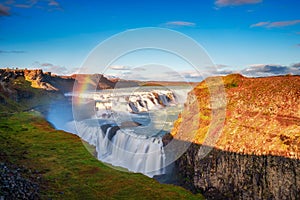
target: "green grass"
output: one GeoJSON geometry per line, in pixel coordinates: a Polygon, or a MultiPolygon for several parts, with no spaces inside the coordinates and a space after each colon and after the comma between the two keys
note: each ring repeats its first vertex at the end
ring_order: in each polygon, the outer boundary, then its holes
{"type": "Polygon", "coordinates": [[[41,195],[42,199],[136,199],[200,199],[204,198],[199,194],[195,195],[180,187],[166,184],[161,184],[156,181],[141,174],[128,173],[115,170],[105,165],[92,156],[86,149],[79,138],[77,136],[61,131],[54,130],[38,113],[32,112],[24,112],[15,114],[3,116],[0,115],[0,162],[6,162],[25,167],[32,170],[37,170],[42,174],[41,189],[41,195]]]}

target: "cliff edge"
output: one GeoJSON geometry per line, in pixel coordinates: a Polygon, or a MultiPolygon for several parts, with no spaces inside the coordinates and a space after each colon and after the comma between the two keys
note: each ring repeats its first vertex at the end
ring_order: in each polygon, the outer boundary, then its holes
{"type": "Polygon", "coordinates": [[[191,138],[184,138],[189,133],[193,133],[192,144],[187,151],[176,163],[181,179],[181,184],[195,192],[199,191],[205,194],[207,198],[216,199],[300,199],[300,166],[299,162],[300,152],[300,76],[288,76],[257,78],[247,78],[237,74],[221,77],[223,84],[216,87],[223,87],[226,96],[224,121],[214,128],[212,113],[219,112],[219,108],[211,107],[212,101],[208,84],[208,80],[202,82],[190,92],[184,110],[175,123],[171,133],[173,137],[184,142],[191,138]],[[210,130],[221,130],[212,147],[207,145],[207,140],[215,135],[208,135],[210,130]],[[203,159],[199,152],[206,148],[209,152],[203,159]]]}

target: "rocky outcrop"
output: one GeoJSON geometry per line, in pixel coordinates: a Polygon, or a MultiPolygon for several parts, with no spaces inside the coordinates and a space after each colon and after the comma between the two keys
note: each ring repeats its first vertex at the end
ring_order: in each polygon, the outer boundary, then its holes
{"type": "Polygon", "coordinates": [[[77,75],[72,75],[72,78],[76,81],[78,85],[80,85],[79,87],[83,86],[92,90],[109,89],[110,89],[114,88],[116,83],[115,82],[108,79],[104,76],[100,74],[75,74],[77,75]]]}
{"type": "Polygon", "coordinates": [[[27,81],[31,82],[31,86],[34,88],[38,88],[48,90],[57,90],[59,89],[50,84],[51,78],[51,74],[50,72],[46,73],[42,73],[44,72],[40,69],[36,69],[38,70],[24,70],[24,76],[27,81]]]}
{"type": "Polygon", "coordinates": [[[1,110],[6,111],[13,111],[24,110],[44,104],[56,98],[60,98],[63,96],[58,90],[58,89],[49,82],[51,75],[50,73],[45,73],[41,70],[35,70],[5,69],[0,69],[0,106],[1,110]]]}
{"type": "Polygon", "coordinates": [[[108,89],[123,87],[131,87],[140,85],[138,81],[125,81],[117,78],[109,79],[100,74],[77,74],[69,76],[60,76],[53,74],[50,72],[44,72],[40,69],[11,69],[7,68],[5,69],[0,69],[0,110],[7,112],[15,112],[20,110],[37,109],[41,112],[47,112],[47,107],[52,103],[56,101],[60,101],[64,99],[64,94],[73,91],[74,85],[78,86],[79,92],[82,92],[82,88],[93,90],[108,89]]]}
{"type": "Polygon", "coordinates": [[[60,76],[53,74],[50,72],[44,72],[40,69],[0,69],[0,82],[8,83],[19,78],[23,78],[27,81],[31,83],[31,87],[41,89],[52,91],[59,91],[63,93],[67,92],[71,92],[73,90],[73,86],[75,82],[82,83],[93,86],[94,89],[110,89],[114,88],[117,81],[115,80],[112,81],[100,74],[78,74],[70,76],[60,76]]]}
{"type": "Polygon", "coordinates": [[[184,187],[194,192],[200,192],[209,199],[295,199],[295,200],[300,198],[300,161],[297,159],[293,159],[279,156],[265,155],[260,156],[245,154],[245,155],[233,152],[221,151],[215,148],[204,158],[202,158],[198,155],[201,148],[211,148],[195,144],[192,144],[187,151],[176,163],[180,177],[180,184],[184,187]]]}
{"type": "Polygon", "coordinates": [[[176,122],[171,133],[174,138],[184,142],[193,142],[187,151],[176,163],[181,179],[181,184],[196,192],[201,190],[208,198],[245,199],[300,199],[300,174],[299,170],[300,148],[300,76],[288,76],[261,78],[247,78],[237,74],[221,77],[223,84],[214,84],[213,78],[202,82],[191,91],[183,111],[176,122]],[[213,97],[212,92],[221,91],[222,87],[226,95],[226,103],[219,102],[213,97]],[[220,114],[223,106],[225,115],[220,114]]]}

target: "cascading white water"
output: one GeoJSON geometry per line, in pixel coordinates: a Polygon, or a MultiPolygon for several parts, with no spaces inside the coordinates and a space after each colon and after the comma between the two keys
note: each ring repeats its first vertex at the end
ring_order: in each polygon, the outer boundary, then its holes
{"type": "Polygon", "coordinates": [[[105,109],[107,110],[111,110],[114,105],[112,104],[115,102],[127,104],[127,108],[129,112],[134,113],[148,112],[149,111],[167,106],[171,104],[176,104],[176,102],[175,97],[172,91],[165,90],[154,90],[150,92],[149,91],[145,91],[133,92],[131,95],[123,93],[119,94],[116,95],[112,94],[92,95],[96,102],[95,106],[97,110],[101,110],[105,109]]]}
{"type": "Polygon", "coordinates": [[[85,141],[96,147],[97,157],[101,161],[126,168],[130,171],[135,172],[139,172],[151,177],[165,173],[165,154],[162,140],[162,136],[171,129],[173,121],[177,118],[178,113],[180,110],[180,104],[177,103],[181,98],[173,92],[168,90],[158,90],[131,92],[130,95],[120,89],[117,94],[113,94],[109,91],[100,93],[81,94],[81,98],[90,99],[94,99],[95,103],[95,115],[90,117],[91,118],[78,121],[69,122],[64,129],[68,131],[76,134],[85,141]]]}
{"type": "Polygon", "coordinates": [[[141,135],[139,136],[135,134],[133,130],[129,129],[121,129],[115,124],[100,124],[106,122],[100,122],[94,119],[76,122],[77,130],[81,130],[79,131],[71,130],[74,124],[69,124],[68,130],[76,134],[85,141],[96,147],[97,157],[101,161],[109,163],[115,166],[120,166],[126,168],[130,171],[135,172],[139,172],[151,177],[155,175],[164,174],[165,172],[164,166],[165,156],[161,137],[149,137],[141,135]]]}

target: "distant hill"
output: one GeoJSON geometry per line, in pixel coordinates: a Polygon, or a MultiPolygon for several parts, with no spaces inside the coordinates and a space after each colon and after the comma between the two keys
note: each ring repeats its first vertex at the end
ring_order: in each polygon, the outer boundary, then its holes
{"type": "Polygon", "coordinates": [[[55,75],[50,72],[44,72],[40,69],[0,69],[0,107],[2,111],[9,110],[14,111],[27,109],[42,104],[46,104],[52,99],[62,98],[62,94],[73,91],[73,87],[76,82],[79,84],[86,84],[87,88],[91,88],[99,90],[102,89],[113,89],[118,82],[118,87],[127,87],[138,86],[138,81],[128,81],[116,79],[111,80],[100,74],[79,74],[68,76],[61,76],[55,75]]]}
{"type": "Polygon", "coordinates": [[[47,105],[51,100],[63,98],[62,92],[58,92],[57,88],[49,83],[49,77],[51,77],[51,73],[43,73],[42,70],[20,70],[4,69],[0,69],[0,108],[1,112],[16,112],[33,108],[33,107],[47,105]]]}
{"type": "Polygon", "coordinates": [[[59,91],[63,93],[72,91],[75,80],[79,81],[89,81],[88,85],[89,84],[96,86],[98,83],[97,89],[103,89],[114,88],[115,82],[108,79],[102,75],[98,74],[94,74],[90,75],[86,74],[79,74],[68,76],[63,76],[55,75],[50,72],[44,72],[40,69],[26,70],[28,69],[0,69],[0,82],[8,82],[12,79],[23,78],[27,81],[30,82],[32,87],[42,89],[53,91],[59,91]]]}
{"type": "Polygon", "coordinates": [[[68,76],[62,76],[53,74],[50,72],[44,72],[40,69],[10,69],[0,69],[0,106],[5,110],[9,109],[16,110],[20,109],[20,104],[16,104],[19,102],[25,105],[30,101],[36,97],[36,100],[42,102],[42,100],[46,103],[49,96],[61,95],[68,92],[72,92],[74,84],[78,84],[83,85],[87,88],[94,90],[120,88],[144,86],[165,86],[188,85],[195,85],[194,83],[178,82],[150,81],[125,80],[117,78],[108,78],[100,74],[76,74],[68,76]]]}

